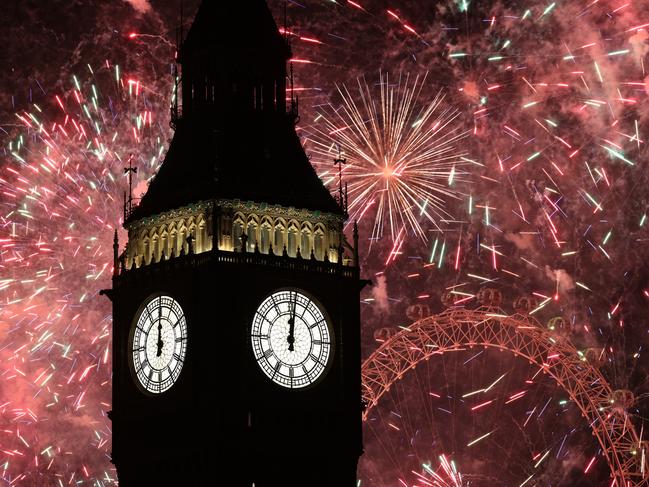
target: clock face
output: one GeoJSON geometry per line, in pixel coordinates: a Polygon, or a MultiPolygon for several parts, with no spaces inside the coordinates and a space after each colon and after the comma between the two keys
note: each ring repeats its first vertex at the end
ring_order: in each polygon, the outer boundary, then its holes
{"type": "Polygon", "coordinates": [[[311,299],[299,291],[290,289],[275,292],[263,301],[256,311],[252,324],[251,339],[254,356],[265,375],[278,385],[293,389],[308,387],[322,377],[331,359],[332,336],[328,322],[319,306],[311,299]]]}
{"type": "Polygon", "coordinates": [[[132,367],[138,382],[148,392],[158,394],[168,390],[178,379],[186,356],[187,340],[187,326],[183,311],[178,302],[169,296],[161,295],[148,300],[143,306],[131,334],[132,367]]]}

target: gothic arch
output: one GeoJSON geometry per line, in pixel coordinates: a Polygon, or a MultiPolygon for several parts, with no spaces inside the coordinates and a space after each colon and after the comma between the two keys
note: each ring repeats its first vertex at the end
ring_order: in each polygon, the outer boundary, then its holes
{"type": "Polygon", "coordinates": [[[313,239],[313,227],[311,223],[307,222],[303,222],[301,226],[300,233],[300,247],[301,253],[304,258],[308,258],[311,252],[313,239]]]}
{"type": "Polygon", "coordinates": [[[281,218],[276,218],[274,222],[274,246],[278,255],[282,253],[285,246],[287,246],[287,224],[285,219],[281,218]]]}
{"type": "Polygon", "coordinates": [[[259,232],[260,239],[259,250],[263,253],[268,253],[270,245],[273,243],[274,236],[273,233],[273,222],[272,218],[266,216],[262,218],[260,227],[259,232]]]}
{"type": "Polygon", "coordinates": [[[325,252],[327,244],[325,237],[326,233],[326,227],[320,223],[316,225],[313,234],[313,248],[316,259],[323,260],[325,256],[325,252]]]}
{"type": "Polygon", "coordinates": [[[249,214],[247,219],[246,230],[248,251],[252,251],[259,242],[259,236],[260,220],[258,216],[253,214],[249,214]]]}
{"type": "Polygon", "coordinates": [[[484,306],[475,310],[453,308],[418,321],[389,337],[362,365],[362,382],[363,398],[367,406],[363,414],[364,421],[372,408],[391,385],[419,363],[437,355],[466,347],[481,346],[506,350],[535,364],[556,380],[578,407],[597,438],[618,487],[649,485],[644,447],[624,406],[615,403],[615,399],[622,391],[613,391],[598,369],[581,356],[567,338],[549,330],[533,318],[522,313],[508,315],[495,306],[484,306]]]}
{"type": "Polygon", "coordinates": [[[297,253],[297,248],[299,247],[300,225],[297,220],[290,220],[287,226],[286,237],[288,256],[295,257],[297,253]]]}
{"type": "Polygon", "coordinates": [[[232,222],[232,241],[233,249],[242,251],[246,250],[241,248],[242,243],[241,238],[245,230],[246,226],[246,221],[245,217],[242,213],[238,212],[234,214],[232,222]]]}

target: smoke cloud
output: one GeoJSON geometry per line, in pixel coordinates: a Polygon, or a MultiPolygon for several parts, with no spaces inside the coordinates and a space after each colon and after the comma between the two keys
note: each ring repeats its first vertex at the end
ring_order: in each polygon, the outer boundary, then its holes
{"type": "Polygon", "coordinates": [[[152,7],[148,0],[126,0],[126,2],[130,4],[135,10],[142,14],[146,13],[150,11],[152,7]]]}

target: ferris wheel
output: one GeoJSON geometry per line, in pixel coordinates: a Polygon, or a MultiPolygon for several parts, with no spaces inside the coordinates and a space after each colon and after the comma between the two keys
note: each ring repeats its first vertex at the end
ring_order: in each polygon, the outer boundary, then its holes
{"type": "MultiPolygon", "coordinates": [[[[567,337],[568,324],[561,318],[553,318],[545,327],[533,315],[536,306],[533,299],[525,297],[515,300],[513,315],[502,310],[502,295],[499,290],[487,288],[478,293],[479,308],[471,309],[453,305],[453,295],[442,297],[447,309],[439,314],[424,317],[401,329],[380,329],[374,334],[381,344],[361,366],[367,444],[384,455],[382,461],[395,465],[395,479],[405,486],[424,486],[497,485],[498,471],[509,469],[518,476],[519,485],[538,485],[534,476],[547,464],[566,465],[568,442],[583,456],[584,442],[592,451],[582,467],[582,476],[588,474],[599,457],[599,473],[611,473],[607,486],[648,486],[646,444],[636,430],[629,410],[634,404],[633,392],[626,390],[612,390],[600,370],[604,360],[604,350],[594,348],[579,351],[567,337]],[[478,444],[487,445],[480,457],[496,456],[489,473],[468,471],[463,475],[452,459],[453,455],[468,457],[465,453],[478,444]],[[529,465],[507,465],[508,461],[527,448],[530,452],[529,465]],[[550,434],[545,431],[560,423],[582,425],[578,427],[566,426],[567,433],[550,434]],[[535,396],[535,406],[530,402],[516,410],[513,406],[535,396]],[[453,370],[443,372],[448,360],[456,362],[453,370]],[[503,388],[507,380],[511,387],[521,384],[520,390],[503,388]],[[546,403],[544,390],[555,389],[546,403]],[[522,435],[518,445],[512,434],[519,431],[522,435]],[[450,384],[463,376],[463,384],[450,384]],[[512,427],[498,426],[508,420],[512,427]],[[462,428],[450,426],[460,421],[462,428]],[[447,354],[444,361],[435,356],[447,354]],[[494,374],[499,368],[504,374],[494,374]]],[[[369,457],[361,461],[361,471],[379,470],[369,457]]],[[[560,485],[598,485],[584,477],[581,482],[564,480],[560,485]]],[[[468,470],[483,470],[485,459],[468,470]]]]}

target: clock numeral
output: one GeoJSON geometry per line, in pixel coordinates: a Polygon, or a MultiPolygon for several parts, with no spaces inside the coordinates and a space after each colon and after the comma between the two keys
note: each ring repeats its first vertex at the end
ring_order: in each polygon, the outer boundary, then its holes
{"type": "Polygon", "coordinates": [[[324,366],[324,364],[320,361],[319,357],[316,357],[312,352],[311,354],[310,352],[309,357],[317,363],[324,366]]]}
{"type": "Polygon", "coordinates": [[[309,383],[313,383],[312,382],[309,372],[303,364],[302,367],[304,374],[309,382],[309,383]]]}
{"type": "Polygon", "coordinates": [[[177,343],[179,343],[185,340],[187,338],[183,336],[180,337],[176,338],[175,341],[177,343]]]}
{"type": "Polygon", "coordinates": [[[173,356],[178,362],[183,362],[183,360],[181,356],[179,355],[177,354],[179,353],[174,353],[173,356]]]}
{"type": "Polygon", "coordinates": [[[141,352],[145,351],[145,347],[143,346],[139,346],[141,347],[134,348],[133,351],[136,352],[141,352]]]}
{"type": "Polygon", "coordinates": [[[322,345],[322,340],[314,340],[313,343],[315,345],[322,345]]]}
{"type": "Polygon", "coordinates": [[[289,367],[289,377],[292,379],[294,376],[294,369],[293,367],[289,367]]]}
{"type": "Polygon", "coordinates": [[[268,350],[264,351],[264,357],[267,358],[268,358],[273,355],[273,353],[272,349],[266,349],[268,350]]]}
{"type": "Polygon", "coordinates": [[[271,379],[275,377],[275,376],[278,372],[282,364],[279,360],[275,366],[273,374],[271,378],[271,379]]]}
{"type": "Polygon", "coordinates": [[[311,329],[312,329],[321,324],[325,320],[319,320],[313,323],[313,324],[308,327],[311,329]]]}

